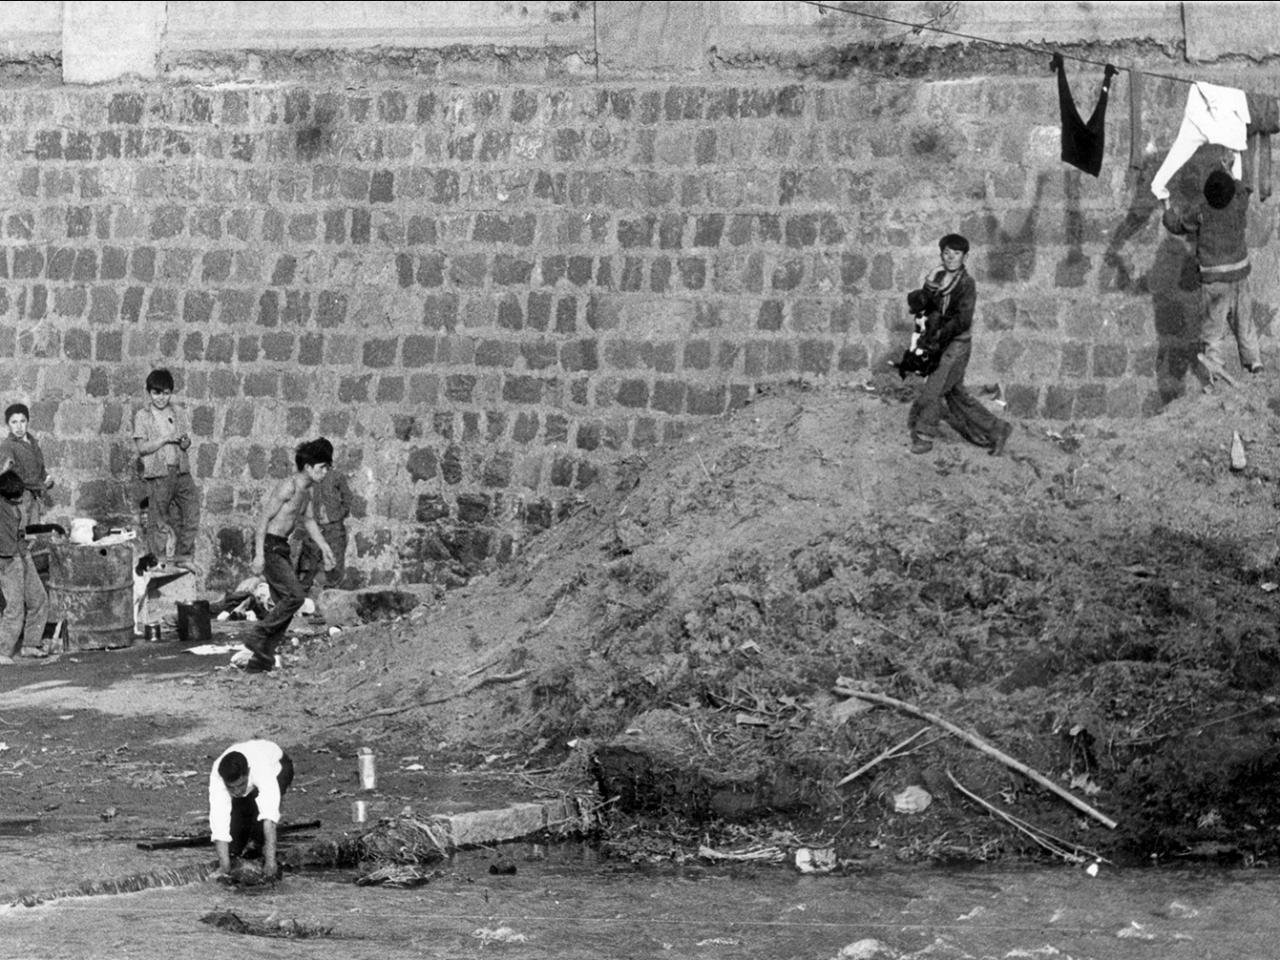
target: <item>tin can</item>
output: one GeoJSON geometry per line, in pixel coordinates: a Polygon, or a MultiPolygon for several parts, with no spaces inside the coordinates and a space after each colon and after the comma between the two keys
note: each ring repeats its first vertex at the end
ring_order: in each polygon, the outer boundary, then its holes
{"type": "Polygon", "coordinates": [[[145,627],[145,640],[148,642],[162,642],[162,635],[161,624],[157,623],[148,623],[145,627]]]}
{"type": "Polygon", "coordinates": [[[367,816],[367,808],[366,801],[360,800],[356,800],[352,802],[352,823],[362,823],[366,822],[367,816]]]}
{"type": "Polygon", "coordinates": [[[361,789],[373,791],[376,787],[376,774],[375,759],[372,748],[366,746],[359,748],[357,756],[361,789]]]}

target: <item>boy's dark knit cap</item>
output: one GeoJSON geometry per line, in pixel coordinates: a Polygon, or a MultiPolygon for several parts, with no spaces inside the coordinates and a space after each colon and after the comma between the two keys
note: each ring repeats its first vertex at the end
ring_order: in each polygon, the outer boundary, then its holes
{"type": "Polygon", "coordinates": [[[30,412],[27,406],[21,403],[13,403],[5,409],[4,417],[6,423],[14,415],[20,413],[30,420],[30,412]]]}
{"type": "Polygon", "coordinates": [[[959,234],[954,233],[943,236],[939,242],[939,249],[943,250],[952,249],[967,254],[970,249],[970,244],[966,237],[959,234]]]}
{"type": "Polygon", "coordinates": [[[1234,179],[1224,170],[1215,170],[1208,175],[1204,187],[1204,195],[1209,205],[1215,209],[1222,209],[1229,205],[1234,197],[1236,189],[1234,179]]]}

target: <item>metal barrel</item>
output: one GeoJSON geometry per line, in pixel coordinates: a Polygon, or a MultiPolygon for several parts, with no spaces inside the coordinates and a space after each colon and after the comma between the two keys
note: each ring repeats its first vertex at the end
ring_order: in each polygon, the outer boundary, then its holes
{"type": "Polygon", "coordinates": [[[67,542],[51,542],[49,546],[48,587],[51,620],[63,619],[67,623],[67,650],[103,649],[131,646],[135,641],[132,597],[133,589],[133,544],[84,545],[67,542]]]}

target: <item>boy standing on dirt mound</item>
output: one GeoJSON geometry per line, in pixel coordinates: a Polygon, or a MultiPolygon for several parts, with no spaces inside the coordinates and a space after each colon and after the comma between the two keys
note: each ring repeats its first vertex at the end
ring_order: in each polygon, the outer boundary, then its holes
{"type": "Polygon", "coordinates": [[[941,264],[926,277],[921,288],[908,293],[908,303],[914,313],[925,313],[929,319],[916,346],[938,358],[936,368],[927,377],[909,411],[908,426],[912,442],[911,451],[917,454],[929,453],[939,432],[939,421],[944,420],[970,443],[987,448],[991,455],[1001,456],[1012,432],[1012,425],[996,416],[969,394],[964,385],[964,378],[971,353],[971,329],[976,300],[976,284],[965,268],[970,241],[958,234],[948,234],[939,241],[941,264]]]}
{"type": "MultiPolygon", "coordinates": [[[[1247,204],[1252,188],[1234,179],[1226,169],[1214,169],[1207,177],[1203,187],[1204,201],[1184,210],[1171,207],[1167,198],[1161,200],[1164,210],[1162,221],[1168,232],[1193,238],[1199,270],[1201,297],[1200,351],[1197,358],[1212,379],[1223,374],[1223,352],[1228,336],[1234,335],[1241,367],[1254,375],[1263,371],[1256,329],[1252,317],[1247,282],[1251,269],[1246,240],[1247,204]]],[[[1223,166],[1229,167],[1231,159],[1224,159],[1223,166]]]]}
{"type": "Polygon", "coordinates": [[[267,672],[275,667],[275,652],[295,614],[306,600],[307,588],[299,581],[292,563],[289,536],[300,519],[308,535],[319,550],[326,570],[331,570],[335,564],[334,554],[316,521],[311,498],[312,488],[328,474],[332,463],[332,446],[324,439],[302,443],[295,451],[296,473],[281,481],[273,491],[262,513],[255,533],[255,550],[252,566],[253,574],[264,576],[276,603],[259,625],[256,633],[232,659],[232,665],[248,672],[267,672]]]}

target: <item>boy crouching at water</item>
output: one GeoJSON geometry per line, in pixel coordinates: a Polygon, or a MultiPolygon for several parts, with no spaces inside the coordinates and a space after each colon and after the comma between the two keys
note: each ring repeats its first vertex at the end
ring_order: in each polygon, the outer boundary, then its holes
{"type": "Polygon", "coordinates": [[[295,613],[303,606],[308,590],[299,580],[292,565],[289,536],[300,519],[311,541],[319,548],[326,571],[335,567],[335,557],[316,520],[311,500],[312,488],[328,474],[332,463],[332,446],[323,440],[313,440],[300,445],[295,452],[296,473],[279,483],[268,500],[256,530],[252,572],[265,578],[276,603],[260,623],[256,632],[232,658],[232,665],[250,672],[267,672],[275,666],[276,649],[282,640],[295,613]]]}

